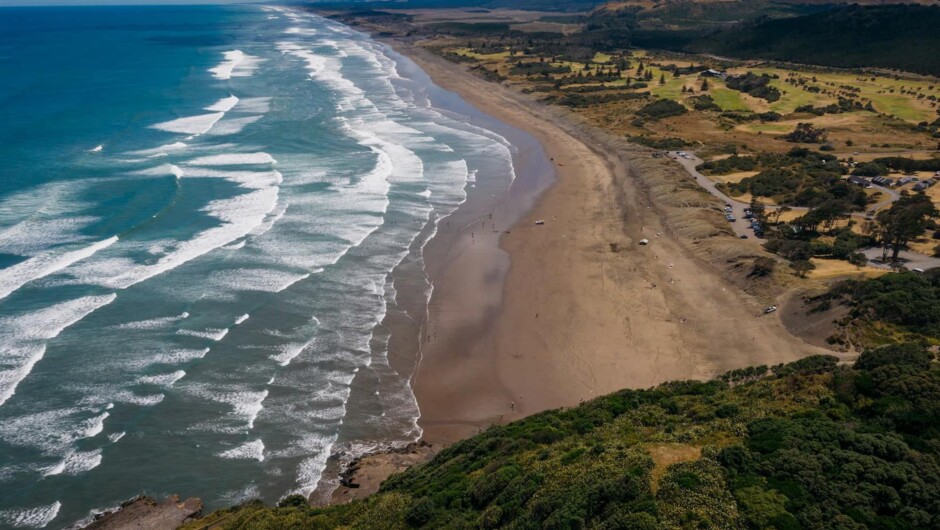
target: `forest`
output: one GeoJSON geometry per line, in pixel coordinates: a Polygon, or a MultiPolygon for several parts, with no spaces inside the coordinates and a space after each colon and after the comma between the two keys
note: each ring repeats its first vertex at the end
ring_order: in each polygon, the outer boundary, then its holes
{"type": "Polygon", "coordinates": [[[924,74],[940,75],[940,54],[936,53],[936,29],[940,23],[940,6],[897,5],[865,6],[852,5],[798,17],[759,20],[716,32],[693,41],[685,47],[685,51],[704,52],[743,58],[757,58],[847,68],[882,67],[924,74]]]}
{"type": "Polygon", "coordinates": [[[670,382],[649,390],[624,390],[569,409],[552,410],[506,425],[494,425],[483,433],[444,449],[431,461],[385,481],[380,492],[364,501],[326,508],[308,507],[303,497],[285,497],[277,508],[253,502],[211,514],[187,527],[195,529],[213,524],[226,529],[374,528],[653,529],[894,529],[937,528],[940,520],[940,366],[930,348],[913,341],[865,351],[853,366],[840,365],[834,356],[814,356],[786,365],[740,369],[706,382],[670,382]]]}

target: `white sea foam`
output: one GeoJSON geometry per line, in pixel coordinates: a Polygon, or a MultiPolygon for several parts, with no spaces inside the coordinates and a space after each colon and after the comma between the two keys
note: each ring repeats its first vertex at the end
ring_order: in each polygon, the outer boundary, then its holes
{"type": "Polygon", "coordinates": [[[258,165],[275,164],[276,160],[269,154],[264,152],[256,152],[252,153],[236,153],[212,155],[201,157],[196,157],[187,164],[195,166],[221,166],[244,165],[258,165]]]}
{"type": "Polygon", "coordinates": [[[239,98],[233,95],[226,98],[222,98],[212,105],[203,109],[212,112],[227,112],[233,108],[239,102],[239,98]]]}
{"type": "Polygon", "coordinates": [[[278,187],[270,187],[246,193],[232,198],[212,201],[202,210],[222,221],[221,226],[211,228],[197,234],[190,239],[179,243],[173,251],[148,264],[140,264],[126,258],[117,258],[105,260],[97,260],[84,266],[80,264],[71,270],[81,283],[89,283],[120,289],[126,288],[173,269],[189,261],[230,243],[246,235],[255,227],[262,223],[267,215],[277,203],[278,187]]]}
{"type": "Polygon", "coordinates": [[[87,258],[117,242],[119,238],[115,236],[76,250],[61,253],[50,252],[36,256],[4,269],[0,269],[0,299],[4,298],[31,281],[50,275],[63,269],[72,264],[87,258]]]}
{"type": "Polygon", "coordinates": [[[152,125],[151,128],[173,133],[193,135],[203,134],[209,131],[217,121],[224,116],[225,112],[216,112],[212,113],[181,118],[152,125]]]}
{"type": "Polygon", "coordinates": [[[234,324],[238,325],[247,320],[250,316],[249,314],[244,314],[240,316],[235,319],[234,324]]]}
{"type": "Polygon", "coordinates": [[[34,366],[43,356],[46,348],[43,342],[56,337],[65,329],[81,320],[94,311],[112,302],[117,295],[112,294],[101,296],[89,296],[61,303],[39,310],[14,316],[0,318],[0,361],[5,369],[0,372],[0,405],[4,404],[15,392],[17,385],[28,376],[34,366]]]}
{"type": "Polygon", "coordinates": [[[178,178],[184,177],[184,171],[178,166],[174,164],[161,164],[161,165],[154,167],[137,171],[137,174],[152,176],[159,176],[172,175],[178,178]]]}
{"type": "Polygon", "coordinates": [[[169,326],[174,323],[187,318],[190,316],[188,312],[184,312],[178,315],[130,322],[117,325],[117,329],[157,329],[169,326]]]}
{"type": "MultiPolygon", "coordinates": [[[[57,217],[49,218],[38,216],[16,222],[10,226],[0,229],[0,252],[19,255],[33,255],[45,252],[51,247],[66,244],[87,243],[90,238],[80,234],[80,230],[101,219],[91,216],[68,216],[59,214],[57,217]]],[[[7,212],[14,213],[18,218],[26,212],[39,212],[68,207],[68,205],[56,205],[57,197],[43,197],[46,193],[36,193],[38,201],[34,204],[30,197],[14,197],[0,203],[0,216],[5,217],[7,212]]]]}
{"type": "Polygon", "coordinates": [[[234,112],[263,114],[270,111],[270,103],[272,99],[271,97],[254,97],[241,99],[233,109],[234,112]]]}
{"type": "Polygon", "coordinates": [[[310,273],[295,273],[271,269],[256,269],[242,268],[240,269],[227,269],[213,272],[210,276],[211,283],[223,289],[234,289],[246,291],[281,292],[297,282],[309,277],[310,273]]]}
{"type": "Polygon", "coordinates": [[[101,145],[97,145],[97,146],[91,149],[89,149],[89,152],[93,153],[97,153],[102,151],[104,147],[104,146],[102,143],[101,145]]]}
{"type": "Polygon", "coordinates": [[[296,44],[289,42],[282,42],[277,45],[277,49],[283,53],[292,55],[305,61],[308,72],[311,77],[323,71],[326,66],[327,60],[325,57],[316,54],[296,44]]]}
{"type": "Polygon", "coordinates": [[[142,156],[147,156],[151,157],[158,156],[165,156],[170,153],[180,151],[186,149],[188,145],[182,142],[174,142],[174,143],[163,145],[156,148],[143,150],[133,151],[130,154],[142,156]]]}
{"type": "Polygon", "coordinates": [[[229,330],[228,328],[224,328],[220,329],[216,328],[211,328],[204,330],[190,330],[182,329],[177,331],[177,334],[209,339],[215,341],[220,341],[228,334],[229,330]]]}
{"type": "Polygon", "coordinates": [[[183,378],[187,373],[183,370],[178,370],[172,373],[150,376],[146,376],[139,378],[137,382],[140,384],[146,384],[166,387],[170,387],[177,381],[183,378]]]}
{"type": "Polygon", "coordinates": [[[269,391],[266,389],[259,391],[236,390],[230,391],[216,389],[204,386],[193,386],[187,390],[197,397],[229,405],[233,408],[230,416],[240,422],[246,424],[248,429],[253,429],[255,420],[263,408],[263,401],[267,398],[269,391]]]}
{"type": "Polygon", "coordinates": [[[243,240],[236,243],[229,245],[227,245],[220,248],[222,248],[226,250],[238,250],[244,247],[247,241],[243,240]]]}
{"type": "Polygon", "coordinates": [[[208,133],[215,136],[220,136],[234,134],[241,132],[245,127],[260,120],[264,116],[258,115],[237,118],[223,119],[208,133]]]}
{"type": "Polygon", "coordinates": [[[280,206],[273,210],[265,219],[263,223],[253,229],[250,233],[251,235],[256,237],[264,234],[271,230],[277,222],[283,218],[287,210],[288,206],[288,202],[283,202],[280,206]]]}
{"type": "Polygon", "coordinates": [[[148,360],[143,366],[149,366],[159,364],[182,364],[197,359],[203,358],[210,350],[208,347],[201,349],[181,349],[159,354],[148,360]]]}
{"type": "Polygon", "coordinates": [[[251,459],[263,462],[265,458],[264,453],[265,447],[261,439],[257,439],[220,453],[217,455],[223,458],[234,459],[251,459]]]}
{"type": "Polygon", "coordinates": [[[240,171],[213,169],[198,167],[187,167],[185,174],[187,178],[221,178],[238,183],[241,187],[251,189],[260,189],[267,188],[281,184],[283,180],[282,174],[277,171],[240,171]]]}
{"type": "Polygon", "coordinates": [[[319,482],[331,452],[335,437],[327,439],[311,436],[301,443],[309,456],[311,454],[315,456],[306,458],[298,465],[297,474],[297,492],[307,496],[315,490],[319,482]]]}
{"type": "Polygon", "coordinates": [[[71,475],[76,475],[90,470],[100,465],[102,458],[102,449],[96,449],[89,451],[69,451],[63,459],[58,463],[46,469],[43,473],[44,476],[50,476],[62,474],[71,475]]]}
{"type": "Polygon", "coordinates": [[[163,393],[148,395],[138,395],[130,391],[124,390],[114,394],[114,400],[123,403],[145,407],[154,406],[162,402],[165,397],[163,393]]]}
{"type": "Polygon", "coordinates": [[[295,358],[302,353],[302,352],[311,342],[306,342],[304,343],[291,343],[279,345],[275,347],[280,353],[270,356],[270,358],[282,366],[287,366],[295,358]]]}
{"type": "Polygon", "coordinates": [[[126,432],[122,431],[121,432],[113,433],[107,437],[112,444],[116,443],[122,439],[126,434],[126,432]]]}
{"type": "Polygon", "coordinates": [[[55,519],[61,507],[60,501],[56,501],[51,504],[28,509],[8,510],[0,512],[0,520],[13,527],[20,528],[44,528],[55,519]]]}
{"type": "Polygon", "coordinates": [[[208,69],[216,79],[227,80],[233,77],[246,77],[251,76],[258,67],[261,61],[260,58],[246,54],[240,50],[224,51],[224,59],[218,66],[208,69]]]}
{"type": "Polygon", "coordinates": [[[86,420],[82,425],[80,429],[80,434],[79,438],[93,438],[104,431],[104,422],[111,414],[107,412],[103,412],[103,413],[93,418],[86,420]]]}

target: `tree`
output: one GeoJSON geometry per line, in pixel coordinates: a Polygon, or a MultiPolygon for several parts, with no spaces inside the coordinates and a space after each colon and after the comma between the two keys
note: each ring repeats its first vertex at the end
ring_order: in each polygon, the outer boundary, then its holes
{"type": "Polygon", "coordinates": [[[828,200],[817,206],[795,221],[800,227],[814,232],[818,231],[819,225],[822,224],[825,231],[829,231],[835,221],[844,218],[851,209],[851,205],[847,202],[843,200],[836,199],[834,200],[828,200]]]}
{"type": "Polygon", "coordinates": [[[766,221],[766,210],[765,206],[758,197],[752,196],[749,207],[753,216],[753,218],[763,225],[766,221]]]}
{"type": "Polygon", "coordinates": [[[662,74],[661,75],[659,82],[660,85],[664,85],[666,82],[665,76],[666,75],[662,74]]]}
{"type": "Polygon", "coordinates": [[[710,87],[709,88],[709,84],[707,78],[703,78],[703,80],[701,86],[701,91],[708,91],[710,87]]]}
{"type": "Polygon", "coordinates": [[[774,211],[775,217],[775,221],[774,219],[775,224],[780,222],[780,217],[785,213],[792,211],[792,208],[786,205],[781,205],[774,211]]]}
{"type": "Polygon", "coordinates": [[[821,143],[825,142],[828,136],[828,131],[824,129],[819,129],[815,127],[810,123],[800,122],[793,131],[784,136],[785,141],[797,143],[821,143]]]}
{"type": "Polygon", "coordinates": [[[804,278],[809,271],[816,268],[814,264],[808,260],[795,260],[790,265],[800,278],[804,278]]]}
{"type": "Polygon", "coordinates": [[[848,261],[853,265],[859,268],[866,266],[868,262],[868,258],[864,253],[860,252],[855,252],[848,257],[848,261]]]}
{"type": "Polygon", "coordinates": [[[755,259],[753,263],[753,267],[750,275],[755,276],[762,277],[770,275],[774,270],[776,266],[776,261],[772,258],[763,256],[755,259]]]}
{"type": "Polygon", "coordinates": [[[883,250],[883,260],[887,259],[888,249],[891,249],[891,261],[896,263],[900,251],[910,240],[921,235],[925,230],[930,219],[940,215],[929,197],[922,193],[903,196],[888,209],[877,213],[876,220],[879,226],[880,237],[883,250]]]}

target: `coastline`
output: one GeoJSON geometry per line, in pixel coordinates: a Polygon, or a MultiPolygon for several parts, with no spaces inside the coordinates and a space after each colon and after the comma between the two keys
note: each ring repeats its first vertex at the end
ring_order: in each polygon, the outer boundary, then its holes
{"type": "MultiPolygon", "coordinates": [[[[414,386],[424,354],[437,348],[460,350],[461,345],[471,343],[493,326],[500,311],[504,282],[510,266],[509,254],[500,246],[501,238],[527,214],[537,199],[554,181],[554,170],[540,143],[528,132],[500,120],[470,104],[459,93],[442,88],[408,57],[387,46],[384,52],[397,61],[396,67],[402,79],[427,89],[427,101],[436,110],[501,138],[512,155],[512,173],[478,174],[466,188],[466,198],[456,209],[416,239],[406,259],[390,273],[395,293],[380,327],[387,339],[373,344],[373,368],[354,379],[349,402],[353,407],[348,413],[361,418],[354,424],[367,424],[368,410],[359,411],[354,408],[375,386],[376,382],[363,379],[379,362],[385,362],[397,379],[406,378],[414,386]]],[[[313,504],[344,502],[373,493],[387,476],[429,458],[445,445],[464,437],[463,432],[444,438],[424,435],[411,440],[402,438],[398,432],[362,431],[348,431],[334,449],[320,483],[310,497],[313,504]]]]}
{"type": "Polygon", "coordinates": [[[832,353],[791,336],[777,318],[760,318],[760,301],[742,292],[690,249],[665,221],[665,215],[613,141],[569,118],[563,109],[548,107],[510,89],[478,78],[464,68],[402,41],[386,40],[386,44],[416,63],[439,87],[456,93],[479,110],[534,136],[553,162],[557,180],[517,222],[485,237],[496,239],[500,252],[489,254],[490,264],[481,270],[488,256],[469,257],[474,242],[464,230],[458,235],[441,269],[428,268],[434,287],[413,387],[421,412],[422,440],[438,446],[455,442],[496,423],[507,422],[551,408],[568,406],[623,388],[646,388],[669,380],[706,379],[734,368],[791,361],[815,353],[832,353]],[[649,247],[638,246],[639,238],[653,239],[649,247]],[[534,225],[534,219],[545,219],[545,225],[534,225]]]}

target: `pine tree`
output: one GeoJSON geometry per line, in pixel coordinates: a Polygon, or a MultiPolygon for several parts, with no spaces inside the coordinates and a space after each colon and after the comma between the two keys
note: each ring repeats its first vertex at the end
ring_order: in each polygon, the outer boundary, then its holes
{"type": "Polygon", "coordinates": [[[701,91],[704,92],[709,90],[709,84],[707,78],[704,78],[701,85],[701,91]]]}
{"type": "Polygon", "coordinates": [[[666,83],[665,76],[666,75],[662,74],[661,75],[659,82],[660,85],[664,85],[666,83]]]}

